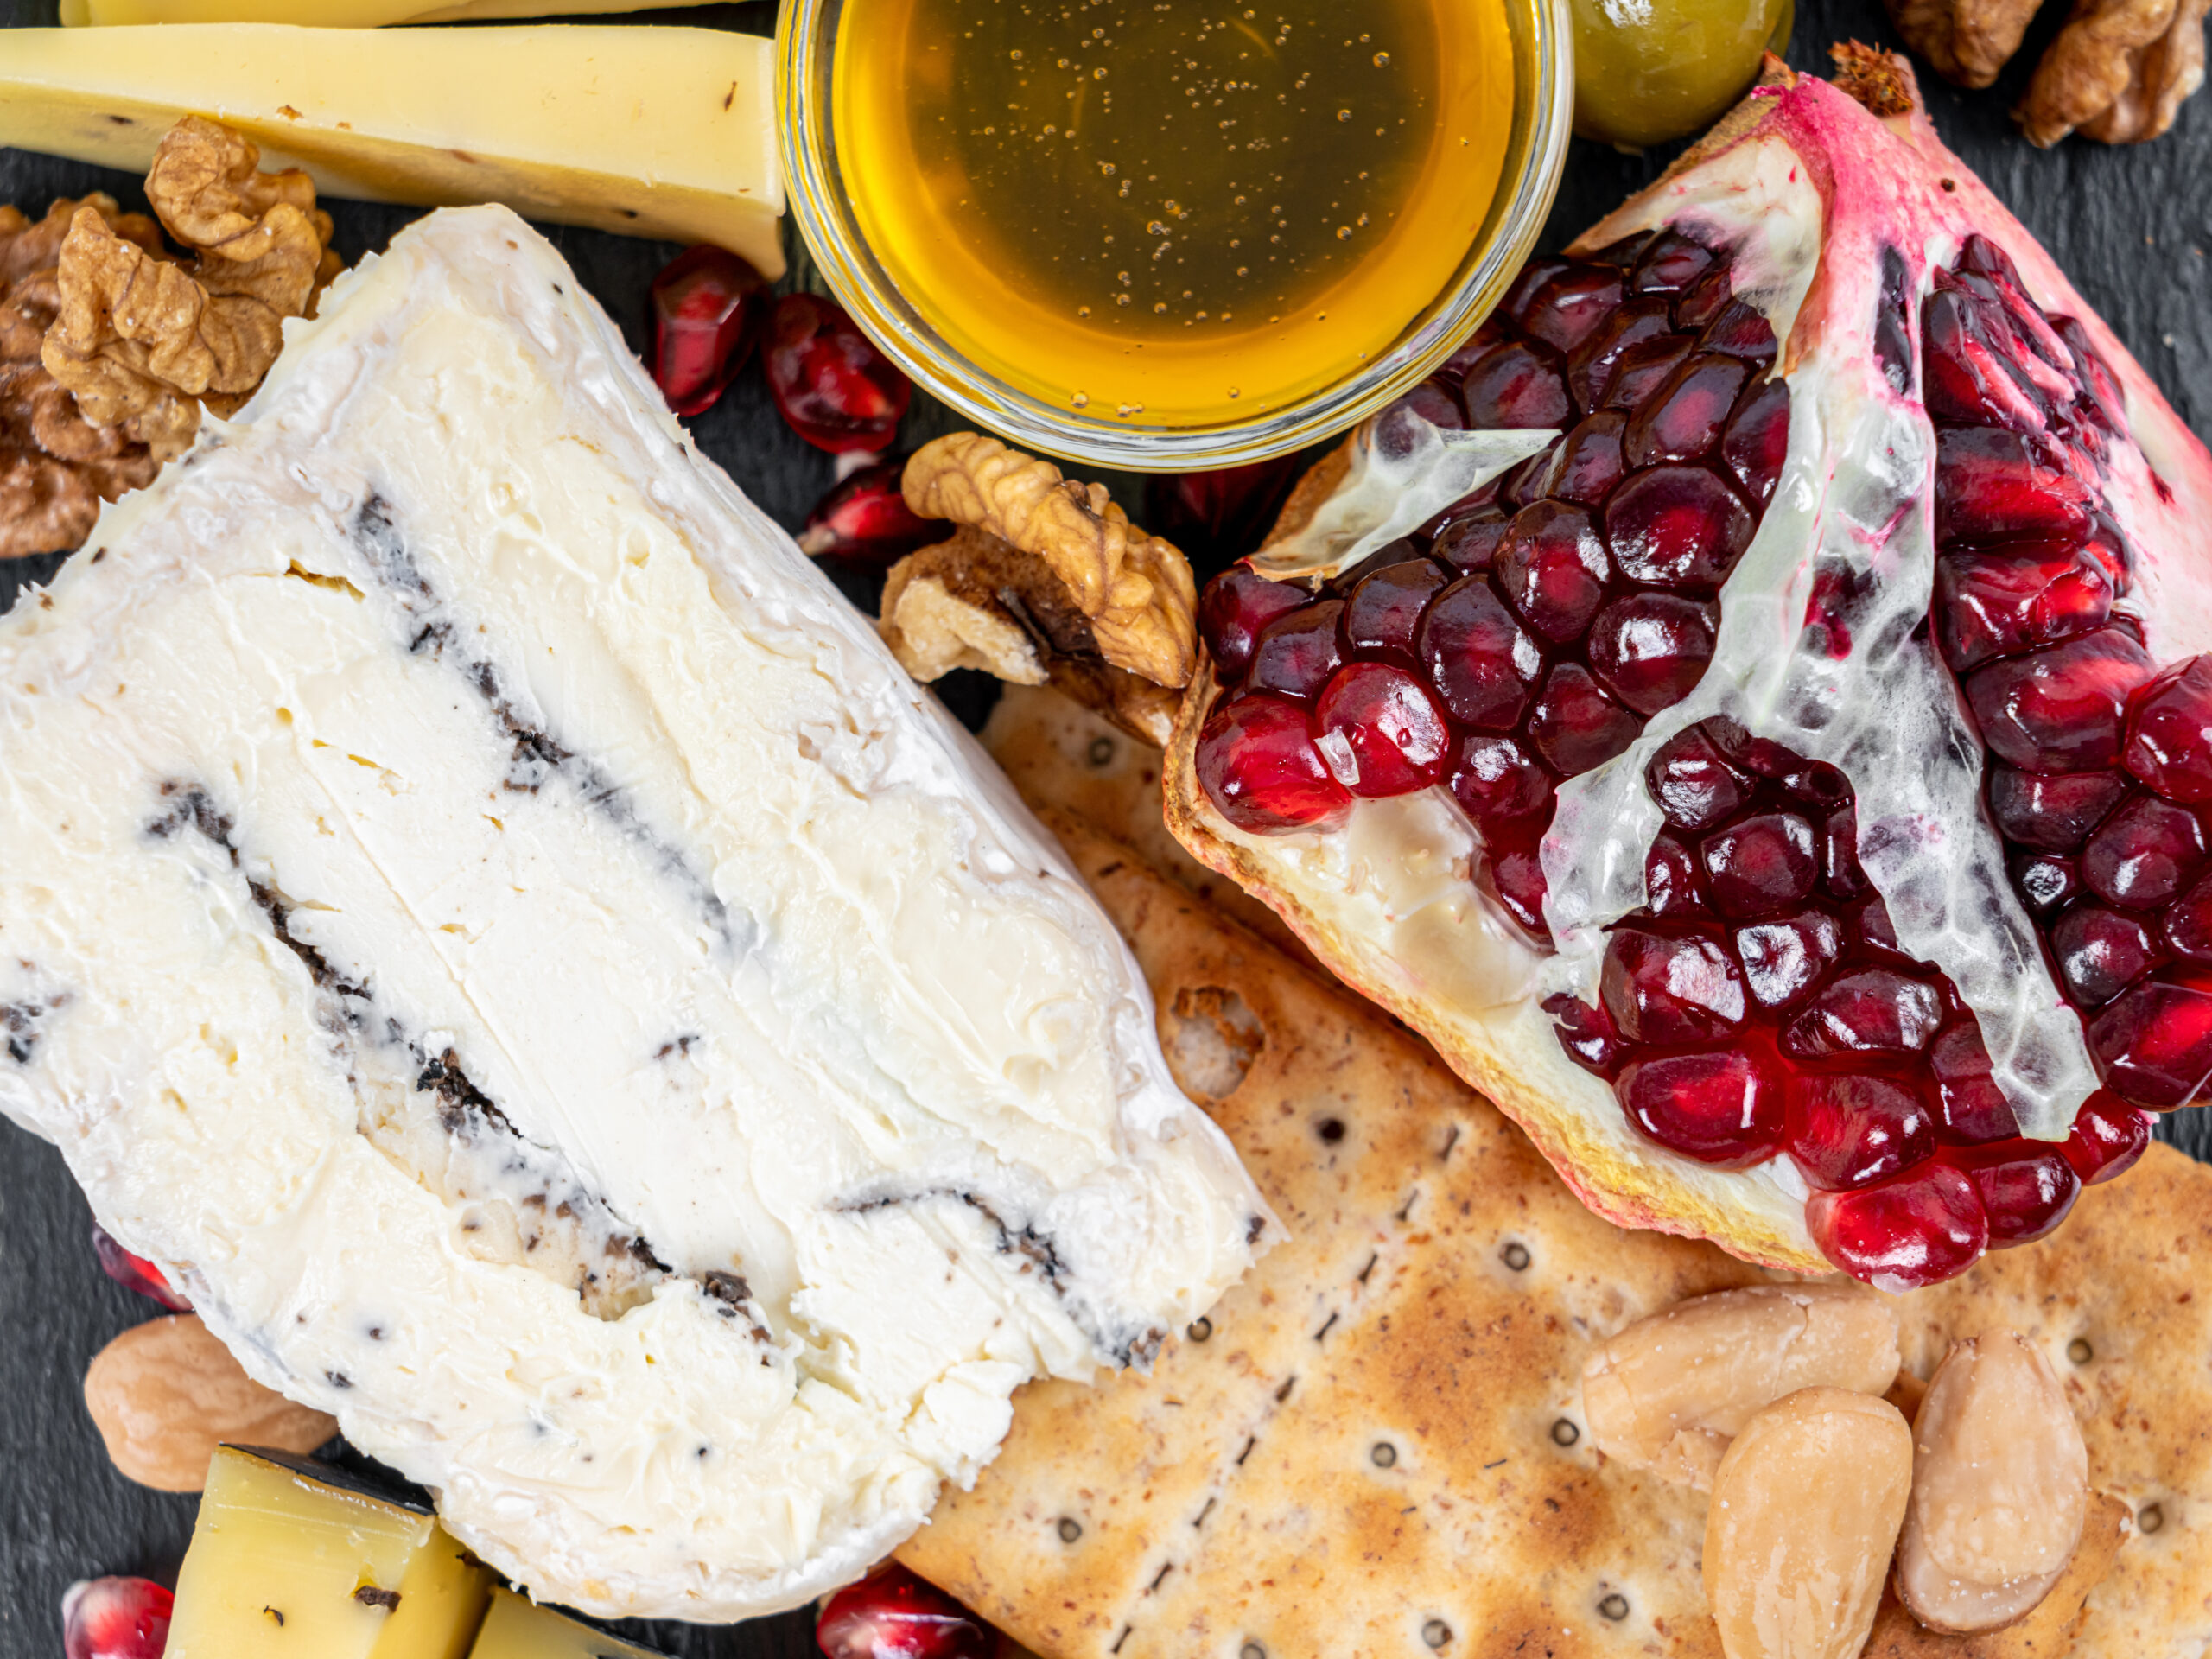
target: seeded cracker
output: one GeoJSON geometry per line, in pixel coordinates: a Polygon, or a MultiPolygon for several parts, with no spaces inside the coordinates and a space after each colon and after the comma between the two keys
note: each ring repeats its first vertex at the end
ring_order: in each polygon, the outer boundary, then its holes
{"type": "MultiPolygon", "coordinates": [[[[1681,1298],[1761,1279],[1710,1245],[1614,1228],[1580,1205],[1516,1130],[1376,1010],[1317,979],[1065,817],[1057,825],[1147,971],[1170,1062],[1227,1130],[1292,1235],[1212,1314],[1209,1330],[1170,1344],[1149,1378],[1125,1374],[1095,1389],[1049,1382],[1022,1393],[1005,1450],[969,1493],[950,1492],[901,1557],[1050,1659],[1362,1656],[1719,1656],[1699,1579],[1705,1498],[1594,1456],[1580,1421],[1579,1373],[1592,1343],[1681,1298]]],[[[1935,1637],[1886,1599],[1866,1651],[1880,1659],[2198,1658],[2211,1634],[2212,1333],[2193,1286],[2212,1253],[2212,1173],[2158,1145],[2132,1175],[2088,1192],[2054,1243],[1993,1255],[1956,1282],[1900,1300],[1906,1368],[1924,1382],[1954,1338],[2008,1324],[2040,1346],[2083,1418],[2094,1498],[2083,1546],[2066,1579],[2023,1624],[1979,1638],[1935,1637]]],[[[989,734],[1002,753],[1035,733],[1003,716],[989,734]]]]}

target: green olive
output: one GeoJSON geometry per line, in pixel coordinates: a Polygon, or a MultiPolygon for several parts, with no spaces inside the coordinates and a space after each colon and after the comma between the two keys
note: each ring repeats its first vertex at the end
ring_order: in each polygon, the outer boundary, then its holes
{"type": "Polygon", "coordinates": [[[1789,42],[1793,21],[1794,0],[1571,0],[1576,61],[1575,131],[1585,137],[1632,149],[1661,143],[1703,130],[1751,86],[1764,52],[1783,53],[1789,42]]]}

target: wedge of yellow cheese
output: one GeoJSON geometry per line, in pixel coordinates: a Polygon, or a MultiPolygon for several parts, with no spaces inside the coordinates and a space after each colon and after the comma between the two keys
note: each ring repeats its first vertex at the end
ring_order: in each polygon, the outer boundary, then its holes
{"type": "Polygon", "coordinates": [[[784,197],[774,128],[772,41],[723,30],[644,26],[530,26],[417,29],[309,29],[254,22],[0,30],[0,143],[143,172],[164,132],[184,113],[207,115],[243,130],[262,148],[264,168],[303,167],[325,195],[426,206],[499,201],[528,216],[624,233],[721,245],[773,277],[784,270],[779,223],[784,197]]]}
{"type": "Polygon", "coordinates": [[[467,1659],[661,1659],[653,1652],[604,1634],[505,1589],[498,1589],[467,1659]]]}
{"type": "Polygon", "coordinates": [[[491,1577],[428,1513],[386,1500],[306,1459],[226,1446],[215,1454],[188,1553],[181,1569],[165,1659],[465,1659],[483,1622],[491,1577]]]}
{"type": "Polygon", "coordinates": [[[459,0],[456,4],[423,0],[61,0],[60,20],[65,26],[106,26],[163,23],[232,22],[309,23],[326,28],[372,28],[393,24],[628,12],[655,6],[690,6],[709,3],[711,0],[459,0]]]}

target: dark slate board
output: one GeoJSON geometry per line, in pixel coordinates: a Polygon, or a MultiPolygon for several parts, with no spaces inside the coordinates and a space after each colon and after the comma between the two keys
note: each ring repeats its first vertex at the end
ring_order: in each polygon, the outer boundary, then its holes
{"type": "MultiPolygon", "coordinates": [[[[79,1387],[86,1362],[114,1335],[156,1310],[100,1274],[87,1243],[90,1213],[53,1147],[0,1123],[0,1659],[50,1659],[59,1648],[59,1599],[73,1579],[115,1571],[173,1580],[190,1531],[196,1500],[142,1490],[113,1472],[83,1408],[79,1387]]],[[[2037,53],[2067,10],[2052,0],[2015,65],[1989,92],[1964,94],[1930,79],[1931,107],[1942,135],[2012,207],[2130,347],[2201,437],[2212,435],[2212,93],[2191,101],[2165,139],[2126,150],[2075,142],[2039,153],[2016,137],[2006,118],[2037,53]]],[[[691,426],[696,440],[772,517],[794,530],[831,479],[831,462],[784,429],[754,374],[691,426]]],[[[550,226],[548,232],[639,347],[646,285],[674,248],[550,226]]],[[[1657,174],[1669,152],[1628,156],[1578,141],[1546,242],[1558,246],[1657,174]]],[[[637,1625],[629,1633],[697,1659],[781,1659],[814,1653],[804,1613],[727,1630],[637,1625]]],[[[0,197],[36,214],[52,196],[104,188],[131,207],[144,207],[138,179],[21,152],[0,150],[0,197]]],[[[1847,38],[1897,44],[1875,0],[1801,0],[1792,64],[1821,73],[1828,41],[1847,38]]],[[[382,245],[412,212],[334,201],[339,249],[349,260],[382,245]]],[[[639,14],[641,19],[771,30],[772,3],[639,14]]],[[[46,558],[0,566],[0,611],[60,562],[46,558]]],[[[2161,1133],[2212,1160],[2212,1125],[2195,1114],[2167,1121],[2161,1133]]],[[[57,0],[0,0],[0,25],[53,24],[57,0]]],[[[918,397],[904,436],[910,444],[950,428],[948,412],[918,397]]],[[[970,683],[950,689],[947,699],[973,721],[988,708],[988,688],[970,683]]]]}

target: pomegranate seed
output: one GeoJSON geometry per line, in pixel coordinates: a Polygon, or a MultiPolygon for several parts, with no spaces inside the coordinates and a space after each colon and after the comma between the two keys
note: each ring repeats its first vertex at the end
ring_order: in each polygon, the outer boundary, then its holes
{"type": "Polygon", "coordinates": [[[2090,1027],[2091,1046],[2104,1065],[2106,1084],[2122,1098],[2144,1106],[2171,1109],[2198,1100],[2212,1071],[2212,980],[2197,975],[2158,976],[2127,990],[2095,1018],[2090,1027]]]}
{"type": "Polygon", "coordinates": [[[1745,1052],[1677,1054],[1631,1063],[1621,1074],[1618,1090],[1630,1122],[1653,1141],[1702,1163],[1723,1168],[1746,1168],[1772,1157],[1783,1135],[1782,1090],[1777,1087],[1771,1070],[1745,1052]]]}
{"type": "Polygon", "coordinates": [[[1929,1050],[1930,1069],[1937,1078],[1940,1135],[1954,1144],[1976,1144],[2014,1138],[2019,1134],[2016,1116],[1993,1079],[1991,1062],[1979,1030],[1971,1018],[1962,1018],[1940,1031],[1929,1050]]]}
{"type": "Polygon", "coordinates": [[[1713,941],[1700,936],[1662,934],[1625,924],[1611,932],[1601,974],[1600,996],[1617,1031],[1630,1042],[1664,1045],[1694,1044],[1726,1037],[1743,1021],[1746,1007],[1744,984],[1736,963],[1713,941]]]}
{"type": "Polygon", "coordinates": [[[1543,910],[1548,887],[1536,847],[1523,844],[1500,850],[1490,861],[1484,873],[1484,885],[1508,913],[1534,940],[1547,944],[1550,937],[1543,910]]]}
{"type": "Polygon", "coordinates": [[[1610,568],[1602,542],[1586,511],[1553,501],[1539,501],[1517,513],[1497,553],[1493,567],[1498,592],[1535,633],[1556,643],[1580,638],[1586,630],[1600,602],[1610,568]]]}
{"type": "Polygon", "coordinates": [[[1332,598],[1313,602],[1277,618],[1261,629],[1253,650],[1247,683],[1254,690],[1274,692],[1309,702],[1342,664],[1338,631],[1344,602],[1332,598]]]}
{"type": "Polygon", "coordinates": [[[921,518],[908,508],[901,488],[905,461],[901,457],[865,467],[834,486],[811,510],[797,540],[803,553],[872,569],[883,569],[918,548],[947,538],[951,528],[943,521],[921,518]]]}
{"type": "Polygon", "coordinates": [[[1698,461],[1713,453],[1749,375],[1749,365],[1737,358],[1701,352],[1687,358],[1629,420],[1624,437],[1624,454],[1630,467],[1698,461]]]}
{"type": "Polygon", "coordinates": [[[1677,326],[1686,329],[1702,329],[1716,319],[1729,305],[1733,296],[1729,268],[1720,264],[1694,283],[1674,305],[1677,326]]]}
{"type": "Polygon", "coordinates": [[[2139,910],[2167,905],[2193,880],[2204,863],[2207,850],[2202,827],[2193,812],[2155,796],[2139,793],[2121,805],[2091,835],[2082,850],[2081,876],[2089,889],[2112,903],[2139,910]]]}
{"type": "Polygon", "coordinates": [[[1483,577],[1470,575],[1449,586],[1433,601],[1421,624],[1418,644],[1427,677],[1453,718],[1484,730],[1510,730],[1528,707],[1541,663],[1540,650],[1483,577]]]}
{"type": "Polygon", "coordinates": [[[1812,824],[1793,812],[1774,812],[1751,817],[1707,836],[1699,848],[1714,907],[1724,916],[1741,919],[1770,914],[1801,902],[1810,895],[1819,874],[1812,824]]]}
{"type": "Polygon", "coordinates": [[[1383,411],[1377,419],[1378,429],[1386,426],[1399,412],[1412,415],[1445,430],[1463,430],[1467,424],[1459,396],[1452,386],[1433,377],[1418,384],[1383,411]]]}
{"type": "Polygon", "coordinates": [[[1294,703],[1266,695],[1245,695],[1231,698],[1214,710],[1200,734],[1194,758],[1196,773],[1209,798],[1230,823],[1250,832],[1266,834],[1323,826],[1349,806],[1351,796],[1328,770],[1311,735],[1305,713],[1294,703]]]}
{"type": "Polygon", "coordinates": [[[2160,956],[2153,934],[2139,918],[2096,906],[2077,906],[2063,915],[2050,932],[2050,947],[2067,990],[2075,1002],[2086,1008],[2101,1007],[2157,965],[2160,956]]]}
{"type": "Polygon", "coordinates": [[[2166,799],[2196,804],[2212,801],[2212,655],[2200,655],[2164,670],[2138,693],[2128,719],[2125,757],[2127,769],[2166,799]]]}
{"type": "Polygon", "coordinates": [[[1248,554],[1259,545],[1303,470],[1295,454],[1234,467],[1195,473],[1153,474],[1146,480],[1144,525],[1198,562],[1211,563],[1248,554]]]}
{"type": "Polygon", "coordinates": [[[1720,442],[1721,458],[1737,483],[1752,503],[1763,508],[1770,498],[1788,454],[1789,397],[1787,384],[1778,379],[1764,379],[1753,385],[1737,405],[1720,442]]]}
{"type": "Polygon", "coordinates": [[[2101,1090],[2091,1096],[2078,1111],[2070,1135],[2059,1148],[2085,1185],[2097,1185],[2122,1174],[2141,1157],[2152,1138],[2151,1116],[2122,1102],[2108,1091],[2101,1090]]]}
{"type": "Polygon", "coordinates": [[[1554,276],[1570,270],[1573,262],[1556,257],[1545,257],[1529,260],[1498,303],[1497,313],[1521,326],[1539,289],[1554,276]]]}
{"type": "Polygon", "coordinates": [[[1752,997],[1764,1007],[1783,1011],[1802,1001],[1842,954],[1844,938],[1836,918],[1817,909],[1738,928],[1734,937],[1737,950],[1752,997]]]}
{"type": "Polygon", "coordinates": [[[1827,1259],[1856,1278],[1894,1294],[1955,1277],[1982,1255],[1988,1241],[1988,1219],[1972,1182],[1961,1171],[1932,1160],[1887,1183],[1852,1192],[1815,1192],[1807,1205],[1806,1217],[1815,1241],[1827,1259]]]}
{"type": "Polygon", "coordinates": [[[65,1659],[162,1659],[174,1611],[173,1592],[142,1578],[111,1576],[74,1583],[63,1596],[62,1616],[65,1659]]]}
{"type": "Polygon", "coordinates": [[[1732,488],[1714,474],[1700,467],[1662,466],[1630,475],[1614,493],[1605,510],[1606,536],[1618,569],[1631,581],[1702,593],[1716,592],[1749,543],[1754,526],[1751,514],[1732,488]]]}
{"type": "Polygon", "coordinates": [[[1809,1007],[1784,1030],[1783,1048],[1798,1058],[1816,1058],[1855,1052],[1916,1053],[1926,1048],[1938,1028],[1942,1013],[1939,996],[1934,988],[1887,969],[1866,969],[1840,976],[1820,992],[1809,1007]]]}
{"type": "Polygon", "coordinates": [[[1475,734],[1462,740],[1450,781],[1452,791],[1472,820],[1484,828],[1541,813],[1548,817],[1555,794],[1553,779],[1510,737],[1475,734]]]}
{"type": "Polygon", "coordinates": [[[2009,1144],[1950,1151],[1944,1160],[1962,1169],[1971,1180],[1988,1220],[1990,1249],[2003,1249],[2034,1242],[2053,1232],[2070,1211],[2082,1191],[2082,1180],[2057,1146],[2016,1141],[2009,1144]]]}
{"type": "Polygon", "coordinates": [[[999,1647],[994,1632],[957,1601],[895,1563],[834,1594],[823,1609],[815,1634],[824,1659],[991,1659],[999,1647]]]}
{"type": "Polygon", "coordinates": [[[1711,251],[1675,230],[1660,232],[1643,249],[1637,261],[1628,286],[1635,295],[1673,296],[1686,291],[1712,268],[1716,257],[1711,251]]]}
{"type": "Polygon", "coordinates": [[[1621,354],[1633,344],[1669,333],[1671,326],[1667,305],[1663,300],[1649,299],[1628,301],[1574,348],[1567,359],[1568,387],[1579,406],[1593,407],[1597,402],[1596,391],[1606,385],[1621,354]]]}
{"type": "Polygon", "coordinates": [[[1510,331],[1502,317],[1494,313],[1482,322],[1472,334],[1465,338],[1434,373],[1434,377],[1455,385],[1463,379],[1472,363],[1488,349],[1510,337],[1510,331]]]}
{"type": "Polygon", "coordinates": [[[1593,507],[1601,503],[1624,474],[1620,439],[1627,417],[1618,410],[1602,410],[1586,418],[1570,431],[1553,452],[1539,486],[1541,496],[1593,507]]]}
{"type": "Polygon", "coordinates": [[[1560,359],[1544,347],[1516,340],[1493,348],[1471,365],[1460,387],[1467,425],[1477,429],[1564,428],[1574,416],[1560,359]]]}
{"type": "Polygon", "coordinates": [[[1955,554],[1937,562],[1936,612],[1946,661],[1962,672],[1995,657],[2099,628],[2109,619],[2113,593],[2103,569],[2069,551],[2054,556],[2012,557],[1997,554],[1955,554]]]}
{"type": "Polygon", "coordinates": [[[1633,266],[1643,251],[1652,242],[1655,233],[1649,230],[1632,233],[1588,256],[1591,263],[1617,267],[1624,270],[1633,266]]]}
{"type": "Polygon", "coordinates": [[[767,280],[743,258],[718,247],[702,245],[691,247],[662,269],[650,288],[653,378],[676,415],[689,419],[711,408],[742,367],[753,349],[767,306],[767,280]]]}
{"type": "Polygon", "coordinates": [[[1932,1117],[1918,1095],[1907,1085],[1887,1077],[1862,1075],[1797,1074],[1788,1085],[1785,1147],[1809,1185],[1829,1191],[1860,1188],[1887,1179],[1922,1161],[1936,1149],[1932,1117]]]}
{"type": "Polygon", "coordinates": [[[2074,852],[2128,791],[2127,779],[2116,771],[2041,775],[1993,765],[1989,772],[1989,798],[1993,816],[1999,830],[2010,839],[2042,850],[2058,853],[2074,852]]]}
{"type": "Polygon", "coordinates": [[[2042,459],[2027,438],[2018,433],[1985,427],[1942,429],[1938,433],[1936,492],[1938,544],[2050,538],[2075,543],[2090,534],[2094,499],[2089,486],[2042,459]]]}
{"type": "Polygon", "coordinates": [[[1643,405],[1694,348],[1695,340],[1688,334],[1668,334],[1652,337],[1625,348],[1605,377],[1592,385],[1592,397],[1605,409],[1630,412],[1643,405]]]}
{"type": "Polygon", "coordinates": [[[1449,756],[1450,734],[1444,715],[1427,690],[1402,669],[1379,663],[1354,663],[1338,672],[1328,683],[1316,706],[1317,745],[1334,773],[1356,795],[1367,798],[1391,797],[1427,787],[1444,777],[1449,756]]]}
{"type": "Polygon", "coordinates": [[[1491,566],[1497,547],[1502,543],[1511,521],[1511,516],[1495,507],[1490,507],[1447,520],[1438,531],[1431,551],[1461,573],[1486,571],[1491,566]]]}
{"type": "Polygon", "coordinates": [[[1592,624],[1587,645],[1590,663],[1609,690],[1636,712],[1649,716],[1681,700],[1697,684],[1712,657],[1718,622],[1717,606],[1672,594],[1644,592],[1627,594],[1605,606],[1592,624]]]}
{"type": "Polygon", "coordinates": [[[1849,913],[1849,930],[1865,944],[1884,953],[1903,956],[1885,903],[1878,893],[1873,893],[1853,907],[1849,913]]]}
{"type": "Polygon", "coordinates": [[[2212,962],[2212,874],[2201,879],[2164,917],[2162,931],[2165,944],[2177,954],[2201,962],[2212,962]]]}
{"type": "Polygon", "coordinates": [[[1528,738],[1540,756],[1560,776],[1572,777],[1595,768],[1627,749],[1641,728],[1641,720],[1607,695],[1586,667],[1565,661],[1552,668],[1528,720],[1528,738]]]}
{"type": "Polygon", "coordinates": [[[1960,289],[1932,294],[1922,309],[1927,409],[1936,417],[1980,426],[1998,426],[2024,432],[2040,431],[2049,424],[2050,409],[2047,400],[2018,364],[2023,343],[2000,308],[1960,289]]]}
{"type": "Polygon", "coordinates": [[[2074,317],[2053,318],[2053,330],[2068,346],[2077,381],[2083,386],[2083,410],[2107,432],[2116,434],[2126,430],[2125,398],[2116,376],[2092,344],[2086,328],[2074,317]]]}
{"type": "Polygon", "coordinates": [[[1699,339],[1699,349],[1742,359],[1763,367],[1772,363],[1777,353],[1777,342],[1770,326],[1764,315],[1741,300],[1731,300],[1713,319],[1699,339]]]}
{"type": "Polygon", "coordinates": [[[96,1223],[92,1229],[92,1243],[102,1269],[111,1280],[175,1313],[190,1312],[190,1302],[171,1287],[158,1268],[144,1258],[130,1252],[96,1223]]]}
{"type": "Polygon", "coordinates": [[[1419,622],[1430,601],[1451,579],[1429,559],[1413,559],[1393,563],[1363,577],[1351,590],[1340,621],[1344,645],[1351,652],[1380,655],[1407,665],[1414,663],[1419,622]]]}
{"type": "Polygon", "coordinates": [[[1870,887],[1859,856],[1855,804],[1848,801],[1831,812],[1822,830],[1823,876],[1830,894],[1846,901],[1857,899],[1870,887]]]}
{"type": "Polygon", "coordinates": [[[1557,446],[1554,444],[1516,465],[1498,480],[1497,499],[1500,505],[1509,511],[1516,511],[1536,501],[1541,494],[1541,484],[1557,446]]]}
{"type": "Polygon", "coordinates": [[[2024,854],[2015,855],[2010,865],[2014,882],[2024,903],[2039,914],[2047,914],[2080,894],[2082,888],[2075,860],[2053,854],[2024,854]]]}
{"type": "Polygon", "coordinates": [[[1688,848],[1674,835],[1662,830],[1655,836],[1645,859],[1646,905],[1652,913],[1662,917],[1694,912],[1703,908],[1703,895],[1698,891],[1694,859],[1688,848]]]}
{"type": "Polygon", "coordinates": [[[1548,998],[1541,1006],[1554,1019],[1555,1034],[1570,1058],[1600,1077],[1611,1081],[1617,1071],[1621,1048],[1606,1013],[1563,992],[1548,998]]]}
{"type": "Polygon", "coordinates": [[[1750,798],[1750,781],[1713,741],[1710,721],[1682,730],[1661,746],[1646,766],[1646,786],[1670,823],[1684,830],[1697,831],[1719,824],[1738,810],[1750,798]]]}
{"type": "Polygon", "coordinates": [[[772,396],[785,423],[807,442],[831,453],[874,452],[888,447],[910,402],[912,384],[834,302],[810,294],[794,293],[779,299],[769,322],[762,360],[772,396]]]}
{"type": "Polygon", "coordinates": [[[2107,627],[2019,657],[1999,660],[1977,670],[1967,681],[1967,694],[1985,743],[1999,758],[2031,772],[2057,772],[2113,768],[2121,758],[2123,718],[2130,695],[2151,676],[2152,665],[2140,643],[2118,627],[2107,627]]]}
{"type": "Polygon", "coordinates": [[[1198,626],[1220,678],[1230,683],[1242,677],[1248,668],[1259,636],[1268,624],[1309,602],[1313,596],[1300,588],[1265,579],[1243,566],[1234,567],[1211,580],[1199,597],[1198,626]]]}
{"type": "Polygon", "coordinates": [[[1523,332],[1564,353],[1570,352],[1602,325],[1622,304],[1624,286],[1619,270],[1582,265],[1562,271],[1537,288],[1518,319],[1523,332]]]}

